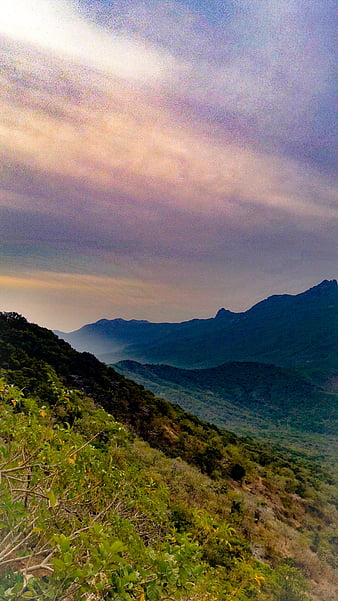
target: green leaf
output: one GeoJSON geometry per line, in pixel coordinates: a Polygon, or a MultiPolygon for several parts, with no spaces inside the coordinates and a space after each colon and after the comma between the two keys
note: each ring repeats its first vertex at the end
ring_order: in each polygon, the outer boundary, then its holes
{"type": "Polygon", "coordinates": [[[161,591],[154,581],[147,586],[146,591],[146,597],[148,601],[157,601],[161,592],[161,591]]]}
{"type": "Polygon", "coordinates": [[[113,553],[119,553],[123,552],[126,548],[126,547],[121,541],[117,540],[114,543],[110,544],[109,545],[110,551],[113,553]]]}
{"type": "Polygon", "coordinates": [[[69,551],[67,551],[64,555],[64,561],[67,566],[70,566],[72,564],[73,558],[73,553],[69,551]]]}
{"type": "Polygon", "coordinates": [[[70,538],[65,536],[64,534],[60,534],[62,535],[57,535],[55,536],[55,540],[58,544],[60,548],[61,552],[65,553],[66,552],[70,550],[70,538]]]}
{"type": "Polygon", "coordinates": [[[36,599],[36,594],[32,591],[26,591],[20,595],[20,599],[23,600],[27,600],[36,599]]]}
{"type": "Polygon", "coordinates": [[[56,504],[57,500],[57,498],[53,490],[50,490],[47,494],[51,507],[54,508],[56,504]]]}
{"type": "Polygon", "coordinates": [[[64,561],[59,558],[53,558],[52,561],[53,566],[62,570],[64,570],[66,567],[66,563],[65,565],[64,561]]]}

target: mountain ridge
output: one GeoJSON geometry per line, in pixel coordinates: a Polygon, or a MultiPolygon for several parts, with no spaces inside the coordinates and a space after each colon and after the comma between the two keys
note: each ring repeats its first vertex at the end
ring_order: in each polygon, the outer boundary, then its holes
{"type": "Polygon", "coordinates": [[[338,289],[336,280],[324,280],[319,284],[297,295],[273,295],[257,303],[245,312],[235,313],[223,308],[219,309],[214,318],[194,319],[177,323],[156,323],[143,320],[102,320],[85,326],[68,334],[56,331],[58,335],[81,351],[86,350],[92,352],[105,362],[112,363],[127,359],[148,363],[162,363],[184,368],[196,368],[213,367],[228,361],[253,361],[297,368],[306,366],[315,370],[319,368],[335,370],[337,366],[338,342],[338,289]]]}

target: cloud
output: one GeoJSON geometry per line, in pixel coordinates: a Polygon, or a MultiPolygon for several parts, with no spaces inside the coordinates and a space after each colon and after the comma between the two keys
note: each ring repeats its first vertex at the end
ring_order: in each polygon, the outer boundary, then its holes
{"type": "Polygon", "coordinates": [[[219,121],[225,131],[241,131],[241,135],[252,142],[317,163],[323,168],[324,160],[332,162],[335,143],[332,136],[334,114],[330,107],[334,101],[333,76],[334,54],[328,40],[333,40],[331,19],[333,7],[330,1],[310,3],[299,0],[240,0],[229,10],[218,10],[218,23],[210,18],[211,10],[205,8],[205,14],[190,9],[183,2],[151,1],[76,4],[70,0],[34,0],[28,3],[24,0],[14,0],[0,7],[0,28],[6,35],[33,43],[125,80],[145,84],[163,99],[163,93],[172,98],[173,105],[187,103],[201,118],[207,116],[208,122],[219,121]]]}
{"type": "Polygon", "coordinates": [[[113,306],[116,315],[166,319],[165,311],[172,306],[170,318],[210,314],[224,303],[238,310],[272,292],[285,291],[280,281],[289,277],[291,293],[333,275],[333,222],[335,215],[335,182],[326,166],[334,145],[331,126],[330,32],[330,1],[306,8],[302,0],[236,2],[231,12],[218,11],[217,22],[205,5],[203,14],[177,2],[108,3],[98,11],[78,10],[89,3],[62,0],[23,2],[16,0],[0,7],[1,52],[0,107],[1,160],[0,165],[0,226],[3,252],[1,268],[8,306],[21,295],[20,308],[28,304],[33,315],[44,315],[43,298],[54,314],[72,311],[72,293],[84,307],[81,317],[86,321],[100,308],[102,317],[113,306]]]}
{"type": "Polygon", "coordinates": [[[10,192],[16,194],[15,204],[22,202],[30,186],[41,209],[62,211],[76,203],[80,203],[83,194],[94,212],[104,212],[110,208],[121,211],[121,205],[138,205],[156,212],[163,206],[200,213],[226,214],[230,222],[241,222],[246,203],[264,206],[306,218],[333,216],[334,189],[331,180],[310,171],[299,162],[272,155],[248,145],[202,132],[197,121],[188,122],[172,113],[169,108],[161,105],[154,94],[125,84],[108,77],[97,80],[90,69],[79,75],[75,67],[60,60],[50,65],[46,56],[35,53],[34,69],[28,78],[28,67],[23,60],[21,52],[8,46],[1,85],[8,95],[0,104],[1,118],[0,125],[4,155],[2,179],[4,189],[2,203],[8,202],[10,192]],[[48,196],[43,191],[44,184],[33,184],[34,172],[40,172],[48,183],[48,196]],[[52,191],[61,179],[67,178],[67,191],[59,190],[58,196],[52,191]],[[55,86],[51,83],[55,74],[60,77],[55,86]]]}
{"type": "Polygon", "coordinates": [[[225,121],[235,115],[243,128],[265,139],[273,138],[275,142],[308,141],[317,120],[318,111],[326,102],[326,96],[333,93],[330,83],[333,79],[332,48],[328,49],[326,40],[331,36],[329,15],[333,16],[331,2],[308,3],[301,0],[239,0],[231,12],[224,10],[223,17],[219,14],[218,24],[208,21],[205,16],[189,9],[181,2],[141,2],[126,4],[131,7],[124,21],[124,28],[144,38],[156,48],[168,51],[177,59],[176,68],[171,71],[164,84],[169,92],[199,105],[208,106],[221,112],[225,121]]]}
{"type": "Polygon", "coordinates": [[[162,72],[170,67],[171,61],[170,57],[163,52],[154,50],[137,40],[113,31],[106,32],[79,14],[72,2],[65,0],[30,0],[14,0],[0,4],[0,32],[13,39],[34,44],[42,48],[50,50],[64,57],[71,57],[84,63],[120,77],[151,82],[162,77],[162,72]]]}

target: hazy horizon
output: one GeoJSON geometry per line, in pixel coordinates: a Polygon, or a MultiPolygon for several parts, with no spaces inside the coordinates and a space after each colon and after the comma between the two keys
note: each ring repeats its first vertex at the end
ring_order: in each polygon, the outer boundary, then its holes
{"type": "MultiPolygon", "coordinates": [[[[52,329],[61,331],[64,333],[71,333],[79,329],[84,326],[96,323],[102,320],[106,320],[108,321],[116,319],[121,319],[125,321],[148,321],[154,323],[166,323],[164,322],[173,323],[187,321],[197,319],[207,319],[216,317],[217,312],[223,309],[229,310],[234,313],[244,313],[260,302],[274,295],[274,294],[259,299],[248,306],[244,306],[240,309],[229,309],[229,307],[220,306],[215,310],[213,314],[205,315],[191,315],[179,320],[174,319],[153,319],[151,314],[149,318],[132,316],[130,317],[122,317],[118,315],[110,317],[102,316],[89,322],[83,323],[79,326],[70,330],[66,331],[50,327],[52,329]]],[[[307,291],[308,290],[303,290],[293,293],[280,293],[283,294],[297,295],[307,291]]],[[[326,281],[336,281],[336,279],[326,278],[326,281]]],[[[322,283],[321,281],[314,285],[309,287],[312,288],[322,283]]]]}

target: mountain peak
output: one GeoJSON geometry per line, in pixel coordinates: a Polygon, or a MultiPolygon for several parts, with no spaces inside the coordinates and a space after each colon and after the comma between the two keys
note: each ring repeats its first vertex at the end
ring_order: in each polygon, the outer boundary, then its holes
{"type": "Polygon", "coordinates": [[[311,288],[303,293],[304,294],[309,294],[307,293],[314,294],[312,293],[319,294],[320,294],[331,291],[331,292],[336,291],[337,286],[337,282],[336,278],[331,280],[324,280],[319,284],[311,288]]]}
{"type": "Polygon", "coordinates": [[[318,286],[314,286],[317,288],[321,287],[322,288],[333,288],[337,287],[337,280],[335,279],[331,279],[333,280],[323,280],[318,286]]]}
{"type": "Polygon", "coordinates": [[[220,308],[217,312],[215,316],[215,319],[218,319],[230,316],[231,315],[231,311],[224,308],[220,308]]]}

